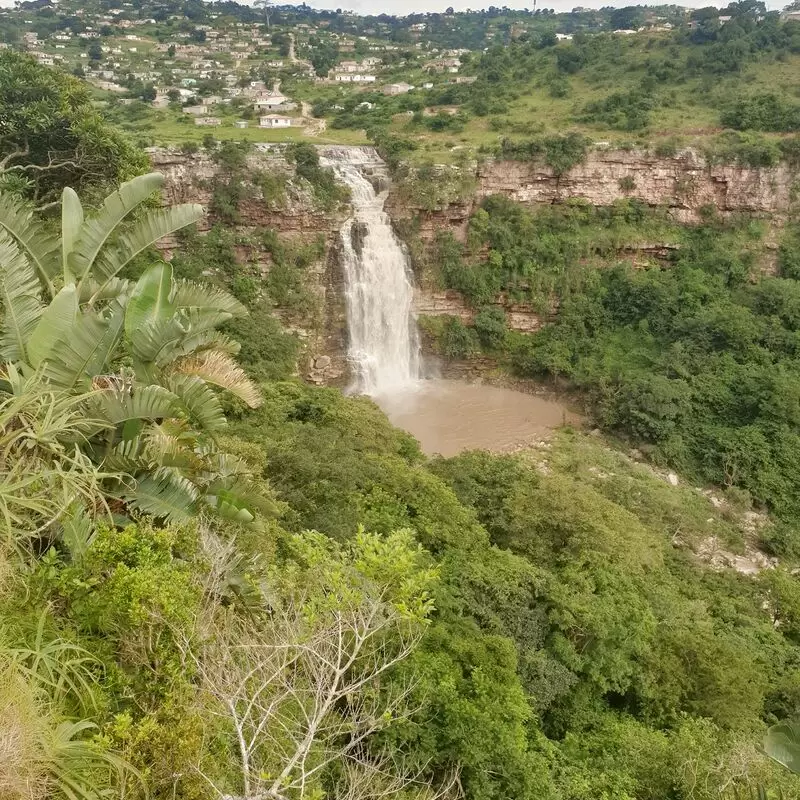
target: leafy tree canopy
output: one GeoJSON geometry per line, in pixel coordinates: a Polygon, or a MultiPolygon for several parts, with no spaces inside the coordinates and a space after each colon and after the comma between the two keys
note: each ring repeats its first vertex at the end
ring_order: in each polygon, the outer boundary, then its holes
{"type": "Polygon", "coordinates": [[[147,159],[117,130],[108,125],[92,104],[88,86],[76,78],[39,65],[32,57],[5,50],[0,55],[0,185],[38,203],[48,203],[56,200],[62,188],[67,185],[82,193],[111,186],[146,171],[147,159]]]}

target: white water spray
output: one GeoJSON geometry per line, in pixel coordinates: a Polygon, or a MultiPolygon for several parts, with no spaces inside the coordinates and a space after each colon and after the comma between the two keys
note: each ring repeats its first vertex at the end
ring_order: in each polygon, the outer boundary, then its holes
{"type": "Polygon", "coordinates": [[[383,211],[387,191],[377,191],[365,175],[365,171],[382,172],[385,166],[373,148],[357,147],[330,147],[322,149],[323,163],[333,168],[338,176],[351,189],[353,214],[341,230],[349,337],[348,355],[355,375],[351,390],[373,396],[385,396],[411,389],[420,376],[420,343],[416,324],[412,311],[413,290],[407,255],[393,230],[388,215],[383,211]]]}

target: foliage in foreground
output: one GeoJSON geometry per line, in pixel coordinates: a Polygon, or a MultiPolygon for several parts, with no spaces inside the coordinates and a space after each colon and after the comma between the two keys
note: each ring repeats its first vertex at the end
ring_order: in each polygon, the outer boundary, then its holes
{"type": "Polygon", "coordinates": [[[89,89],[84,82],[60,72],[40,66],[33,57],[4,49],[0,54],[0,118],[4,122],[0,131],[0,187],[4,191],[12,191],[37,203],[57,202],[62,188],[67,185],[84,194],[101,191],[143,172],[147,166],[147,159],[131,145],[120,131],[110,126],[93,106],[89,89]]]}

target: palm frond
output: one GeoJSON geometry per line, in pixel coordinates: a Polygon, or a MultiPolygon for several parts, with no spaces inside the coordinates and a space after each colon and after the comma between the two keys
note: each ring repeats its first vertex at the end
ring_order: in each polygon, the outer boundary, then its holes
{"type": "Polygon", "coordinates": [[[800,719],[783,721],[769,728],[763,743],[764,752],[772,759],[781,764],[795,774],[800,775],[800,719]]]}
{"type": "Polygon", "coordinates": [[[152,266],[144,272],[134,287],[127,305],[125,317],[125,330],[128,340],[135,341],[138,332],[160,329],[173,318],[176,308],[173,298],[172,269],[169,264],[161,263],[152,266]]]}
{"type": "Polygon", "coordinates": [[[62,531],[61,536],[61,541],[66,548],[73,562],[79,562],[86,554],[95,534],[95,523],[88,514],[84,505],[80,503],[76,503],[66,511],[61,520],[62,531]]]}
{"type": "Polygon", "coordinates": [[[99,416],[114,426],[134,419],[158,419],[175,416],[181,412],[178,396],[166,388],[156,385],[134,387],[131,391],[125,390],[104,390],[96,393],[92,399],[99,416]]]}
{"type": "Polygon", "coordinates": [[[215,393],[201,378],[190,375],[175,374],[166,376],[165,381],[166,385],[178,398],[188,416],[206,432],[213,433],[225,427],[227,423],[221,404],[215,393]]]}
{"type": "Polygon", "coordinates": [[[124,310],[121,304],[115,303],[108,314],[104,316],[88,312],[78,315],[73,324],[53,346],[48,356],[44,369],[45,378],[64,388],[71,388],[80,385],[89,386],[91,377],[105,372],[109,361],[120,340],[124,321],[124,310]]]}
{"type": "Polygon", "coordinates": [[[38,368],[48,356],[56,344],[67,336],[69,331],[76,323],[79,310],[78,291],[73,283],[63,287],[43,311],[37,324],[29,337],[28,348],[28,358],[31,365],[38,368]]]}
{"type": "Polygon", "coordinates": [[[60,242],[34,215],[33,211],[26,208],[23,202],[11,194],[0,193],[0,228],[4,229],[15,239],[29,259],[43,285],[52,293],[52,280],[59,271],[60,263],[59,257],[60,249],[60,242]]]}
{"type": "Polygon", "coordinates": [[[71,265],[78,281],[82,281],[88,275],[95,260],[104,246],[114,234],[116,228],[125,217],[152,194],[160,189],[164,181],[163,175],[156,172],[136,177],[122,185],[106,198],[98,212],[84,222],[72,251],[71,265]]]}
{"type": "Polygon", "coordinates": [[[150,475],[146,475],[138,479],[134,488],[123,492],[122,496],[131,507],[139,511],[170,522],[184,522],[191,518],[195,510],[199,493],[196,487],[186,478],[168,469],[161,469],[150,475]]]}
{"type": "Polygon", "coordinates": [[[205,351],[196,355],[186,357],[175,362],[170,368],[172,374],[194,375],[211,384],[216,385],[230,392],[241,399],[252,408],[256,408],[261,404],[262,400],[259,390],[242,369],[228,354],[215,351],[205,351]]]}
{"type": "Polygon", "coordinates": [[[195,452],[195,444],[197,440],[197,432],[193,430],[186,420],[171,419],[148,425],[143,431],[142,436],[146,457],[150,462],[159,466],[179,467],[183,469],[188,467],[198,469],[202,467],[202,462],[195,452]]]}
{"type": "Polygon", "coordinates": [[[172,360],[204,350],[214,350],[234,355],[238,354],[241,348],[240,343],[231,337],[214,329],[209,329],[187,335],[177,342],[168,350],[163,352],[163,361],[167,364],[167,356],[172,360]]]}
{"type": "Polygon", "coordinates": [[[102,288],[106,282],[117,275],[121,269],[140,253],[166,236],[201,219],[204,211],[201,206],[188,204],[150,212],[135,223],[130,231],[121,235],[118,245],[103,248],[102,252],[95,260],[92,267],[92,274],[102,288]]]}
{"type": "Polygon", "coordinates": [[[61,242],[62,246],[62,265],[64,281],[67,284],[76,282],[76,278],[71,269],[70,265],[71,255],[80,234],[84,219],[84,211],[77,193],[69,187],[64,187],[62,194],[61,210],[62,214],[61,242]]]}
{"type": "Polygon", "coordinates": [[[235,316],[242,316],[247,314],[246,307],[224,289],[208,284],[204,284],[186,280],[178,280],[176,284],[174,301],[178,307],[193,307],[213,311],[223,311],[235,316]]]}
{"type": "Polygon", "coordinates": [[[16,243],[5,231],[0,230],[0,297],[3,309],[2,329],[0,329],[0,356],[6,362],[27,361],[27,342],[41,315],[43,309],[40,297],[41,287],[33,268],[16,243]]]}

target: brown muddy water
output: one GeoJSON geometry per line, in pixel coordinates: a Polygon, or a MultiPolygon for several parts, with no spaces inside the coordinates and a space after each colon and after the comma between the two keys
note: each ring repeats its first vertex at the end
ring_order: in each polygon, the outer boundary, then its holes
{"type": "Polygon", "coordinates": [[[436,379],[421,381],[413,389],[388,396],[374,398],[394,425],[407,431],[416,437],[427,455],[453,456],[465,450],[484,449],[496,452],[510,451],[541,440],[548,432],[564,424],[579,422],[580,417],[556,400],[504,387],[450,380],[436,379]]]}

